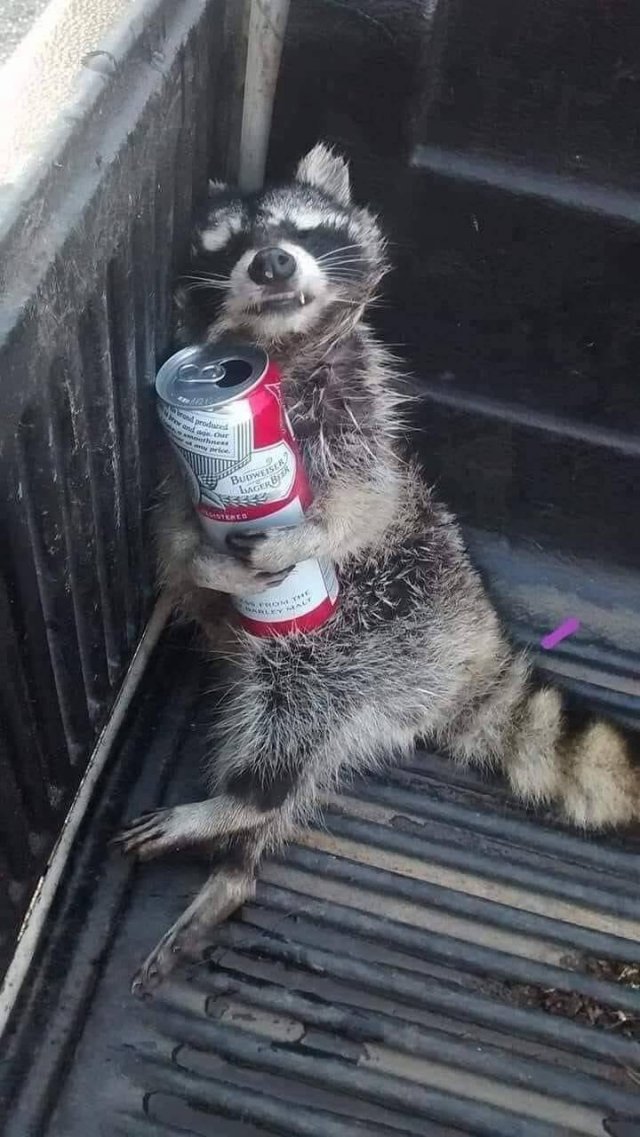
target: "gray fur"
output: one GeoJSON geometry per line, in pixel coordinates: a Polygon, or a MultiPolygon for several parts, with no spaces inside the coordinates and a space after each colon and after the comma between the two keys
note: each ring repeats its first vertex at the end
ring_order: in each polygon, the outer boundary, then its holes
{"type": "Polygon", "coordinates": [[[198,898],[145,963],[136,981],[138,991],[158,983],[181,954],[200,950],[210,927],[250,894],[261,855],[282,845],[298,826],[312,819],[323,797],[359,770],[370,770],[408,755],[419,738],[440,746],[461,763],[476,762],[505,771],[515,793],[533,803],[556,801],[572,823],[595,827],[631,821],[638,816],[638,783],[620,734],[602,722],[569,732],[561,695],[533,684],[525,658],[513,651],[465,551],[456,521],[434,498],[415,463],[405,458],[401,446],[403,398],[396,364],[362,319],[384,271],[383,241],[372,215],[351,205],[345,162],[317,147],[298,167],[298,181],[247,205],[217,186],[200,235],[218,227],[210,243],[219,255],[220,226],[242,217],[246,240],[221,291],[222,305],[216,316],[209,296],[207,336],[251,337],[265,344],[283,370],[286,402],[316,496],[304,522],[295,530],[272,530],[249,550],[248,564],[205,548],[183,484],[173,473],[160,517],[161,580],[183,612],[199,621],[213,650],[223,659],[227,689],[212,745],[208,778],[211,801],[160,813],[133,823],[118,840],[142,858],[188,845],[209,844],[219,852],[220,867],[198,898]],[[225,593],[238,595],[267,586],[270,577],[302,558],[328,554],[338,565],[341,586],[340,607],[333,620],[314,633],[266,640],[253,638],[237,627],[225,593]],[[247,250],[287,239],[296,248],[295,224],[312,219],[349,234],[349,261],[304,308],[302,324],[297,310],[263,319],[260,301],[246,275],[247,250]]]}

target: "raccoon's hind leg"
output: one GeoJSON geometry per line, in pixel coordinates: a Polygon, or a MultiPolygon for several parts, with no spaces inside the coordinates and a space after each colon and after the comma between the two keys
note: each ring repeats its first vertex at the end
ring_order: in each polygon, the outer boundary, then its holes
{"type": "MultiPolygon", "coordinates": [[[[260,821],[251,829],[237,830],[219,838],[213,847],[213,861],[216,868],[194,900],[152,951],[135,977],[132,986],[132,993],[141,995],[158,985],[183,959],[198,959],[210,941],[212,928],[223,921],[255,893],[256,877],[263,854],[281,847],[294,831],[298,793],[293,789],[277,807],[265,802],[260,821]]],[[[247,817],[254,819],[259,810],[247,802],[255,788],[248,771],[246,783],[239,788],[240,799],[236,819],[241,818],[243,808],[247,817]]],[[[215,807],[215,800],[201,804],[215,807]]]]}
{"type": "Polygon", "coordinates": [[[640,757],[640,735],[627,734],[612,724],[597,718],[567,694],[534,679],[522,657],[510,657],[497,674],[487,679],[482,689],[477,690],[447,729],[443,740],[448,751],[457,759],[503,769],[515,794],[531,804],[556,803],[570,823],[583,828],[598,829],[629,824],[640,818],[640,772],[635,764],[640,757]]]}
{"type": "Polygon", "coordinates": [[[162,938],[144,962],[132,981],[132,993],[140,997],[154,989],[182,962],[199,958],[210,943],[213,926],[222,922],[255,893],[257,871],[262,854],[268,847],[275,848],[282,833],[282,825],[266,825],[250,834],[237,834],[223,840],[216,858],[219,867],[213,872],[192,902],[162,938]]]}
{"type": "MultiPolygon", "coordinates": [[[[310,812],[315,796],[314,779],[298,751],[273,748],[271,755],[245,748],[242,760],[237,757],[242,748],[231,735],[225,741],[216,757],[216,782],[219,792],[210,800],[161,811],[133,823],[118,839],[125,851],[134,852],[143,859],[173,849],[198,846],[210,852],[216,869],[194,900],[153,950],[134,979],[132,989],[135,994],[143,994],[159,984],[183,958],[198,958],[210,941],[211,930],[254,894],[256,876],[263,852],[276,850],[290,837],[298,820],[310,812]]],[[[270,724],[277,734],[277,723],[270,724]]]]}
{"type": "MultiPolygon", "coordinates": [[[[307,661],[302,653],[292,657],[287,645],[270,644],[268,655],[247,660],[246,672],[228,693],[216,729],[218,745],[214,750],[211,777],[215,797],[202,808],[211,826],[211,806],[221,810],[221,801],[234,800],[236,832],[231,832],[232,816],[229,810],[215,822],[226,826],[226,833],[212,841],[216,870],[196,898],[147,959],[134,981],[134,991],[141,994],[160,983],[182,957],[197,958],[210,941],[212,928],[253,894],[261,856],[282,847],[300,825],[312,819],[321,797],[336,787],[345,772],[380,765],[385,754],[407,752],[418,731],[404,721],[405,702],[413,708],[414,695],[399,692],[395,677],[387,683],[383,675],[377,684],[364,683],[363,678],[377,675],[364,658],[350,660],[351,673],[346,676],[343,653],[316,650],[307,661]]],[[[372,668],[379,666],[379,647],[374,645],[372,668]]]]}
{"type": "MultiPolygon", "coordinates": [[[[367,730],[360,718],[353,715],[351,731],[348,722],[330,732],[313,757],[303,751],[274,767],[279,773],[269,776],[268,769],[247,765],[227,772],[226,786],[251,818],[261,811],[261,823],[229,833],[213,843],[213,855],[216,868],[192,903],[169,930],[148,957],[135,977],[132,987],[133,994],[142,995],[160,984],[181,960],[199,958],[210,942],[213,927],[224,920],[239,906],[254,895],[257,875],[263,854],[280,849],[291,837],[299,825],[310,819],[315,810],[318,798],[337,779],[338,765],[356,767],[361,763],[360,747],[355,738],[367,730]],[[349,748],[350,741],[354,743],[353,752],[349,748]]],[[[202,804],[209,807],[221,798],[202,804]]]]}
{"type": "MultiPolygon", "coordinates": [[[[201,817],[209,828],[209,840],[213,846],[213,859],[216,869],[194,900],[149,955],[134,979],[132,993],[141,995],[158,985],[183,958],[198,959],[210,941],[212,928],[254,895],[257,873],[263,853],[279,849],[293,833],[297,820],[310,811],[315,795],[314,784],[309,772],[301,783],[298,776],[299,764],[295,761],[272,776],[247,764],[227,776],[225,794],[202,804],[201,817]],[[218,825],[218,841],[210,835],[218,825]],[[226,835],[220,835],[221,824],[227,825],[226,835]]],[[[188,831],[193,834],[194,806],[186,806],[170,812],[177,815],[183,809],[182,841],[188,831]]],[[[198,836],[198,843],[202,844],[202,828],[198,836]]]]}

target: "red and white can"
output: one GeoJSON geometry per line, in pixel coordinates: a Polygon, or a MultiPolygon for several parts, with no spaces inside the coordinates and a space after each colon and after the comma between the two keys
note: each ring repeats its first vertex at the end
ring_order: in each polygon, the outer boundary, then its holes
{"type": "MultiPolygon", "coordinates": [[[[312,494],[284,406],[279,369],[261,348],[241,345],[195,345],[177,352],[161,367],[156,380],[159,416],[187,475],[198,514],[209,543],[227,554],[226,535],[233,529],[262,529],[299,524],[312,500],[312,494]]],[[[254,596],[233,599],[243,626],[254,635],[267,636],[316,629],[332,615],[338,600],[338,582],[333,564],[325,558],[300,561],[282,583],[254,596]]]]}

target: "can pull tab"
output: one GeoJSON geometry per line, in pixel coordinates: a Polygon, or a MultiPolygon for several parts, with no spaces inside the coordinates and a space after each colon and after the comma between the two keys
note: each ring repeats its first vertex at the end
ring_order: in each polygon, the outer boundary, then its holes
{"type": "Polygon", "coordinates": [[[201,368],[193,364],[185,364],[181,366],[178,372],[178,376],[181,381],[191,384],[214,384],[224,380],[226,374],[225,369],[220,363],[212,363],[201,368]]]}

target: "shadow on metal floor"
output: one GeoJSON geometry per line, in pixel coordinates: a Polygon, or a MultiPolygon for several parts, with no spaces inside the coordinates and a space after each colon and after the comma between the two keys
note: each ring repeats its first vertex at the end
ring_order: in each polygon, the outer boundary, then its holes
{"type": "Polygon", "coordinates": [[[202,863],[177,859],[135,868],[105,849],[120,820],[161,802],[187,800],[195,794],[207,715],[206,666],[196,653],[169,639],[158,654],[81,840],[2,1065],[6,1137],[180,1137],[257,1137],[268,1133],[312,1137],[390,1137],[394,1135],[529,1137],[578,1134],[640,1136],[640,887],[637,846],[621,839],[586,840],[515,806],[502,788],[419,751],[409,767],[357,784],[329,807],[325,823],[264,869],[255,901],[216,933],[209,959],[183,970],[151,1000],[139,1003],[128,992],[137,965],[191,898],[207,870],[202,863]]]}

